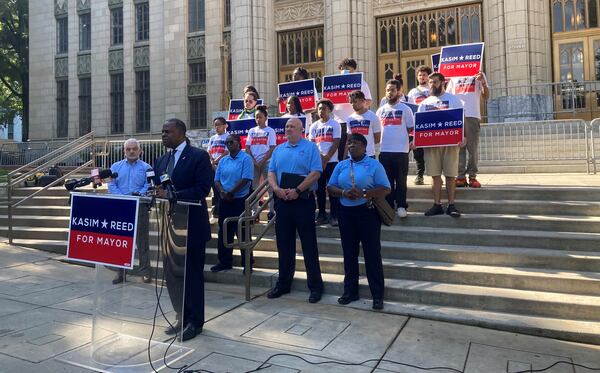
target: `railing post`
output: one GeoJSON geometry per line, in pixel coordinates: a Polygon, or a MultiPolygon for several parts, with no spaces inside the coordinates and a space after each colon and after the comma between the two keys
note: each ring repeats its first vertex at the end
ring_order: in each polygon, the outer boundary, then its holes
{"type": "Polygon", "coordinates": [[[12,179],[10,174],[8,175],[7,176],[7,205],[8,227],[8,234],[9,244],[12,245],[13,243],[13,225],[12,202],[12,179]]]}

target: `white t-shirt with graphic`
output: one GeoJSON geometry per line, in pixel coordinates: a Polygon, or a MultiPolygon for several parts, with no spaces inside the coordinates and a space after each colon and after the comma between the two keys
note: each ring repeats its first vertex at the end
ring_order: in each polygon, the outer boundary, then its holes
{"type": "Polygon", "coordinates": [[[408,129],[414,128],[414,117],[411,109],[400,101],[394,105],[387,103],[379,108],[376,113],[380,120],[382,128],[381,143],[380,152],[394,152],[409,153],[409,142],[408,129]]]}
{"type": "MultiPolygon", "coordinates": [[[[309,136],[310,140],[316,143],[321,155],[326,155],[330,150],[335,139],[341,139],[341,126],[335,119],[331,118],[326,122],[324,124],[321,119],[313,123],[310,128],[310,134],[309,136]]],[[[336,149],[329,161],[329,163],[334,162],[338,162],[338,153],[336,149]]]]}
{"type": "Polygon", "coordinates": [[[208,152],[212,160],[214,160],[218,158],[227,151],[226,144],[225,142],[228,135],[227,133],[221,134],[223,135],[216,134],[212,136],[209,140],[208,147],[208,152]]]}
{"type": "Polygon", "coordinates": [[[270,127],[261,128],[257,126],[249,130],[247,138],[246,145],[249,145],[251,150],[252,154],[257,161],[261,161],[269,150],[270,146],[276,146],[276,134],[274,130],[270,127]]]}
{"type": "Polygon", "coordinates": [[[366,152],[367,156],[375,156],[375,148],[374,133],[381,133],[381,126],[379,118],[370,110],[368,110],[362,114],[353,113],[346,119],[347,127],[347,133],[350,134],[359,133],[366,137],[367,141],[367,145],[366,152]]]}
{"type": "Polygon", "coordinates": [[[431,96],[426,99],[419,104],[418,112],[423,112],[437,110],[454,109],[463,107],[462,102],[454,95],[446,92],[441,96],[431,96]]]}
{"type": "Polygon", "coordinates": [[[481,119],[480,104],[480,99],[482,91],[482,83],[475,78],[475,76],[468,77],[450,78],[447,87],[448,92],[452,93],[462,101],[464,108],[464,113],[465,117],[469,117],[481,119]]]}
{"type": "MultiPolygon", "coordinates": [[[[333,112],[334,117],[341,122],[343,122],[355,111],[350,103],[344,103],[342,104],[335,104],[333,112]]],[[[361,90],[364,94],[366,100],[372,100],[370,89],[366,81],[362,80],[362,86],[361,90]]]]}
{"type": "Polygon", "coordinates": [[[418,86],[414,88],[408,93],[408,102],[415,105],[418,105],[428,97],[429,97],[429,90],[428,86],[418,86]]]}

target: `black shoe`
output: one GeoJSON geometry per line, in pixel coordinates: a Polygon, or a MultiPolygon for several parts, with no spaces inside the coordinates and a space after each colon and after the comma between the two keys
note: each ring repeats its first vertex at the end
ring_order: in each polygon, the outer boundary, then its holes
{"type": "Polygon", "coordinates": [[[414,181],[414,184],[417,185],[424,185],[424,180],[423,175],[417,175],[417,176],[414,181]]]}
{"type": "Polygon", "coordinates": [[[424,215],[427,216],[431,216],[440,215],[444,214],[444,210],[441,204],[434,204],[430,209],[426,211],[424,215]]]}
{"type": "Polygon", "coordinates": [[[168,335],[174,335],[180,332],[181,330],[182,325],[180,320],[176,320],[178,321],[174,324],[166,328],[164,332],[168,335]]]}
{"type": "Polygon", "coordinates": [[[354,295],[344,294],[339,298],[338,299],[338,303],[342,305],[346,305],[354,301],[360,300],[358,295],[354,295]]]}
{"type": "Polygon", "coordinates": [[[373,299],[372,309],[377,310],[382,310],[384,306],[383,303],[383,299],[373,299]]]}
{"type": "Polygon", "coordinates": [[[180,340],[182,342],[195,338],[198,334],[202,333],[202,327],[196,327],[190,322],[185,325],[185,326],[182,332],[180,340]]]}
{"type": "Polygon", "coordinates": [[[122,283],[125,281],[125,276],[122,274],[120,274],[116,276],[112,281],[113,284],[117,284],[122,283]]]}
{"type": "Polygon", "coordinates": [[[310,293],[309,300],[308,298],[309,303],[316,303],[321,300],[322,295],[322,291],[311,291],[310,293]]]}
{"type": "Polygon", "coordinates": [[[143,282],[146,283],[150,283],[152,280],[151,276],[147,275],[143,275],[142,278],[143,282]]]}
{"type": "Polygon", "coordinates": [[[326,215],[321,215],[320,213],[315,222],[316,225],[322,225],[328,223],[328,220],[326,215]]]}
{"type": "Polygon", "coordinates": [[[458,211],[454,205],[455,204],[449,204],[446,210],[446,214],[452,217],[454,217],[456,218],[461,216],[460,212],[458,211]]]}
{"type": "Polygon", "coordinates": [[[219,263],[210,268],[211,272],[219,272],[225,270],[232,269],[232,267],[230,264],[229,266],[219,263]]]}
{"type": "MultiPolygon", "coordinates": [[[[246,272],[246,268],[243,268],[243,273],[245,276],[246,272]]],[[[253,273],[253,269],[251,267],[250,269],[250,273],[253,273]]]]}
{"type": "Polygon", "coordinates": [[[267,218],[269,221],[273,219],[275,215],[275,213],[274,212],[270,212],[267,214],[267,218]]]}
{"type": "Polygon", "coordinates": [[[268,292],[267,297],[270,299],[278,298],[285,294],[289,293],[290,291],[289,289],[285,290],[281,288],[278,286],[276,286],[268,292]]]}

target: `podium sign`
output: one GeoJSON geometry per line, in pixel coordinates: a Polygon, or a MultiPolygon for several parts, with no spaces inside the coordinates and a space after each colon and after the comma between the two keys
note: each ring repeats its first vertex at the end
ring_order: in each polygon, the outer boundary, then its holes
{"type": "Polygon", "coordinates": [[[133,269],[134,251],[137,227],[137,221],[139,202],[137,198],[132,196],[99,195],[72,193],[72,199],[69,234],[67,252],[67,259],[75,261],[107,265],[120,268],[133,269]]]}

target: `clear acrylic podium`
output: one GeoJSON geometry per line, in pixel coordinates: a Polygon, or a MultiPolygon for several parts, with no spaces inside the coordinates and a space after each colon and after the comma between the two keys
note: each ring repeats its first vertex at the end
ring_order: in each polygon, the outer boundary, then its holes
{"type": "MultiPolygon", "coordinates": [[[[96,265],[91,343],[60,358],[64,362],[93,370],[104,372],[148,372],[159,371],[167,366],[180,368],[176,362],[194,350],[186,347],[179,342],[182,330],[177,330],[177,337],[165,334],[165,329],[183,318],[187,243],[188,209],[192,203],[180,202],[172,204],[165,200],[157,199],[150,214],[150,232],[155,231],[158,235],[150,233],[150,264],[152,283],[143,283],[141,276],[127,276],[129,270],[96,265]],[[113,284],[113,280],[120,273],[126,278],[125,282],[113,284]]],[[[150,199],[145,197],[140,197],[139,210],[148,208],[150,199]]],[[[148,234],[149,232],[142,232],[138,229],[138,234],[148,234]]],[[[139,255],[136,249],[136,264],[139,255]]]]}

